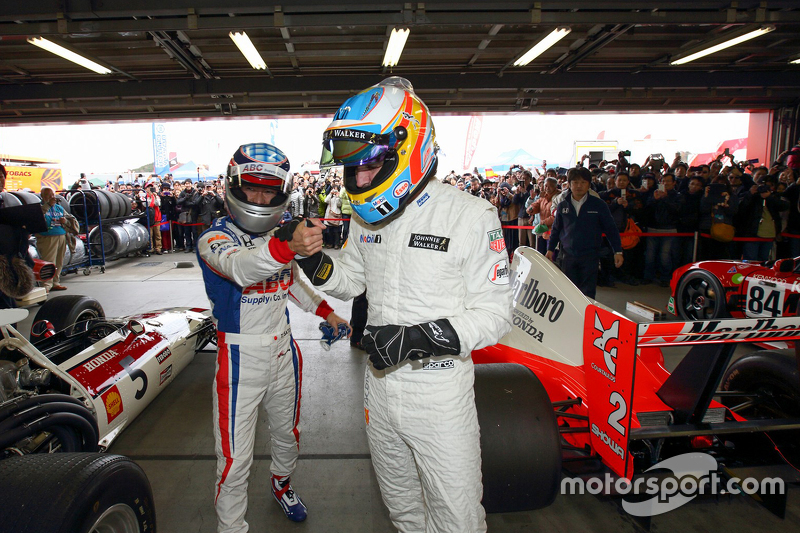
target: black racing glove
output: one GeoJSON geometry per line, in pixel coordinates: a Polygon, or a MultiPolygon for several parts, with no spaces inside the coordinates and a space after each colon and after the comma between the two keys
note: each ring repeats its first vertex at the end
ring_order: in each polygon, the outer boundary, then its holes
{"type": "Polygon", "coordinates": [[[362,338],[362,344],[375,368],[381,370],[397,365],[407,359],[416,360],[432,356],[454,355],[458,356],[460,352],[460,342],[457,334],[448,319],[441,319],[436,321],[410,326],[389,325],[377,328],[374,332],[368,329],[362,338]]]}
{"type": "Polygon", "coordinates": [[[294,218],[289,222],[278,228],[273,235],[281,241],[288,242],[292,241],[294,231],[297,227],[304,219],[298,218],[294,218]]]}
{"type": "Polygon", "coordinates": [[[314,286],[319,286],[325,283],[329,279],[334,267],[332,260],[328,255],[320,251],[309,257],[302,258],[300,257],[295,257],[295,260],[302,269],[314,286]]]}

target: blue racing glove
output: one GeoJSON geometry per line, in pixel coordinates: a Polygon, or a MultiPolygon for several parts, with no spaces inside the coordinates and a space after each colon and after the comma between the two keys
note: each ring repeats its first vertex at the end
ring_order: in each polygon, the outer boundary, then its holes
{"type": "Polygon", "coordinates": [[[410,326],[389,325],[376,328],[374,331],[367,329],[362,339],[362,344],[376,370],[382,370],[398,364],[407,359],[416,360],[432,356],[453,355],[457,357],[460,353],[460,342],[457,334],[448,319],[441,319],[436,321],[410,326]]]}

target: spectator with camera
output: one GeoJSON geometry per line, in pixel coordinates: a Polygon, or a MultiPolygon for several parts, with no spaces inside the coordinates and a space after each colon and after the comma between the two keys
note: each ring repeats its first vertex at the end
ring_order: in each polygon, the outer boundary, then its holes
{"type": "MultiPolygon", "coordinates": [[[[734,222],[734,217],[738,211],[739,203],[733,188],[725,177],[719,176],[706,186],[700,204],[700,218],[698,228],[701,233],[712,234],[712,224],[721,224],[733,226],[734,222]]],[[[720,233],[716,238],[704,238],[700,240],[698,256],[703,259],[728,259],[732,257],[731,240],[720,233]]]]}
{"type": "Polygon", "coordinates": [[[312,183],[305,190],[303,202],[303,216],[306,218],[319,218],[319,200],[312,183]]]}
{"type": "Polygon", "coordinates": [[[524,207],[530,195],[529,191],[533,189],[532,178],[532,173],[528,170],[522,170],[520,173],[520,180],[517,185],[517,189],[512,199],[513,203],[517,204],[518,208],[518,212],[517,225],[521,227],[518,230],[518,246],[526,246],[535,247],[532,229],[528,227],[531,224],[530,215],[524,207]]]}
{"type": "Polygon", "coordinates": [[[529,203],[528,212],[531,215],[539,215],[538,223],[534,230],[536,237],[536,250],[543,254],[547,254],[547,245],[550,235],[555,217],[553,210],[553,199],[559,191],[556,178],[549,177],[544,180],[544,188],[540,191],[537,199],[529,203]]]}
{"type": "Polygon", "coordinates": [[[160,196],[162,219],[167,224],[162,224],[161,228],[162,238],[162,250],[171,250],[173,247],[173,240],[170,238],[173,222],[177,221],[178,215],[176,211],[176,201],[171,189],[171,181],[164,181],[161,185],[161,191],[160,196]]]}
{"type": "Polygon", "coordinates": [[[218,211],[224,207],[224,203],[222,199],[216,192],[212,183],[207,182],[202,185],[198,184],[198,191],[201,197],[199,205],[197,222],[201,224],[198,228],[197,236],[208,229],[215,218],[217,218],[218,211]]]}
{"type": "MultiPolygon", "coordinates": [[[[678,197],[679,209],[676,224],[676,231],[680,233],[695,233],[698,229],[700,217],[700,203],[704,193],[704,181],[698,176],[688,178],[688,184],[686,190],[679,192],[678,197]]],[[[673,246],[673,265],[677,267],[692,262],[694,253],[694,236],[690,237],[676,237],[673,246]]]]}
{"type": "Polygon", "coordinates": [[[324,222],[326,228],[323,233],[324,244],[326,248],[340,249],[341,219],[341,199],[339,196],[339,190],[336,186],[332,186],[329,193],[326,198],[326,202],[327,206],[324,218],[326,219],[324,222]]]}
{"type": "Polygon", "coordinates": [[[775,192],[778,180],[776,175],[767,175],[758,183],[753,185],[746,195],[742,198],[739,204],[739,236],[744,237],[770,239],[769,241],[749,241],[744,243],[742,252],[743,260],[765,261],[769,259],[773,244],[776,240],[780,239],[781,227],[781,212],[788,209],[788,201],[775,192]]]}
{"type": "MultiPolygon", "coordinates": [[[[634,220],[634,214],[641,214],[642,205],[641,193],[632,187],[627,172],[622,171],[616,175],[614,187],[599,196],[607,204],[616,228],[620,234],[626,231],[629,218],[634,220]]],[[[638,285],[638,280],[633,271],[633,267],[637,262],[637,254],[645,255],[639,250],[640,246],[623,250],[624,258],[624,266],[619,270],[611,270],[611,256],[610,251],[607,246],[602,251],[601,267],[604,272],[602,279],[612,283],[611,274],[621,282],[631,285],[638,285]]]]}
{"type": "MultiPolygon", "coordinates": [[[[655,233],[668,234],[676,232],[680,208],[678,194],[675,188],[675,178],[673,174],[667,172],[662,179],[661,183],[651,193],[648,197],[645,209],[645,217],[648,233],[655,233]]],[[[657,276],[660,286],[667,287],[674,268],[673,262],[672,249],[675,237],[670,235],[663,236],[647,236],[646,243],[645,261],[643,277],[643,284],[653,283],[657,276]]]]}
{"type": "Polygon", "coordinates": [[[498,188],[497,205],[500,216],[500,220],[503,227],[504,238],[509,255],[513,255],[514,250],[518,247],[519,240],[517,230],[506,226],[516,224],[520,208],[519,204],[514,203],[513,199],[515,194],[511,185],[507,182],[502,182],[498,188]]]}
{"type": "Polygon", "coordinates": [[[195,240],[196,233],[194,224],[196,224],[201,200],[201,196],[196,187],[192,185],[192,181],[188,179],[184,181],[184,187],[176,201],[176,205],[179,210],[179,222],[181,225],[183,240],[182,247],[186,253],[194,252],[195,240]]]}

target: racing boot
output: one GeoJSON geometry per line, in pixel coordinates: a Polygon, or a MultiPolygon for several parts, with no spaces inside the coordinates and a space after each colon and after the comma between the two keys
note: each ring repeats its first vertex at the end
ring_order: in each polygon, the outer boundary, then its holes
{"type": "Polygon", "coordinates": [[[273,495],[289,519],[296,522],[301,522],[305,520],[307,516],[307,509],[301,499],[296,494],[292,488],[289,476],[281,476],[271,475],[271,481],[272,491],[273,495]]]}

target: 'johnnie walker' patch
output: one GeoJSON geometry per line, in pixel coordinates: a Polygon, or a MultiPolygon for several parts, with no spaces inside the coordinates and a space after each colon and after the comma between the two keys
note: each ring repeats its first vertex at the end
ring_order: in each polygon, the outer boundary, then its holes
{"type": "Polygon", "coordinates": [[[448,237],[444,237],[421,234],[413,234],[412,232],[408,246],[409,247],[426,249],[443,252],[447,252],[449,246],[450,240],[448,237]]]}

